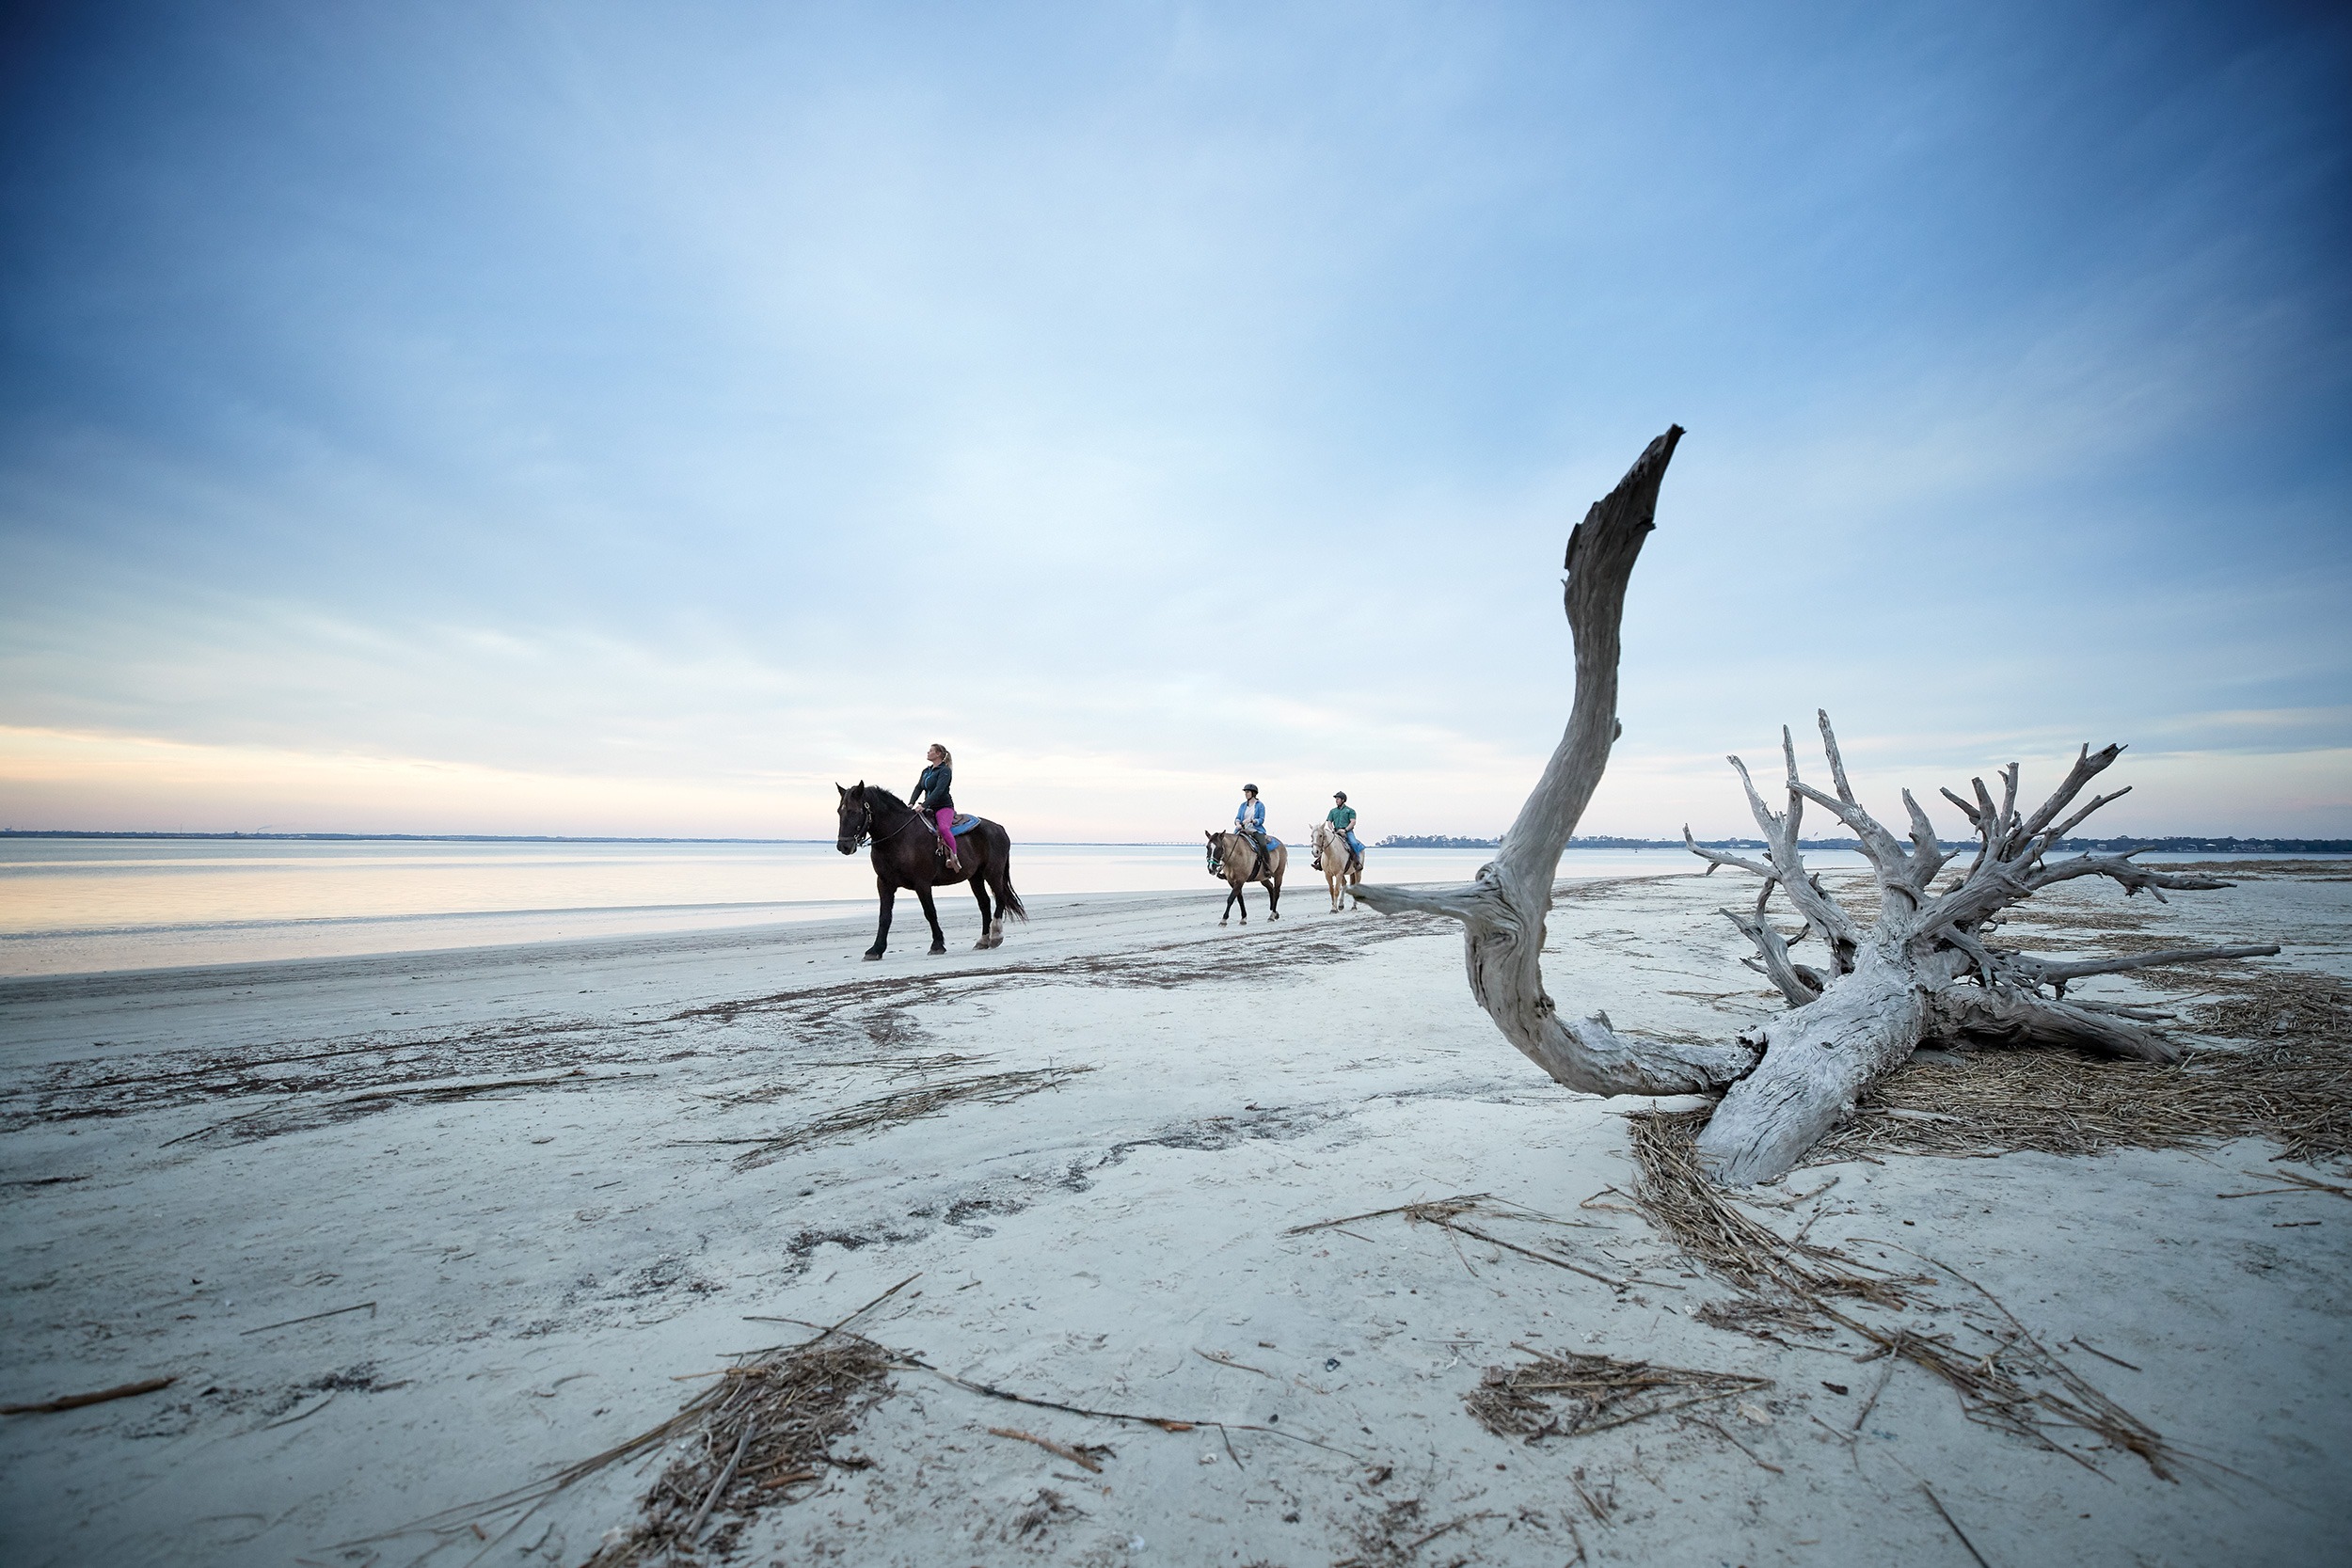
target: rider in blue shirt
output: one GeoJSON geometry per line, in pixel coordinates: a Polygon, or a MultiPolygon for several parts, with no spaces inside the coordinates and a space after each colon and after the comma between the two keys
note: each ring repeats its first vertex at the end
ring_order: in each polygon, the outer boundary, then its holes
{"type": "Polygon", "coordinates": [[[1250,842],[1257,851],[1262,863],[1270,859],[1271,851],[1264,831],[1265,807],[1259,799],[1257,786],[1252,783],[1243,785],[1244,799],[1235,816],[1235,829],[1250,842]]]}

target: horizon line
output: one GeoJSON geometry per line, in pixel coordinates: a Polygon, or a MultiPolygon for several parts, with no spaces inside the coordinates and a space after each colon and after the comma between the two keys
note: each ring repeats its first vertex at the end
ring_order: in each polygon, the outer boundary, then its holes
{"type": "MultiPolygon", "coordinates": [[[[838,839],[730,836],[500,834],[464,833],[202,832],[157,830],[44,830],[0,827],[0,838],[277,842],[389,842],[441,843],[761,845],[838,844],[838,839]]],[[[2054,850],[2074,844],[2153,845],[2183,842],[2213,847],[2258,844],[2343,845],[2352,852],[2352,838],[2331,838],[2315,835],[2119,834],[2097,837],[2075,836],[2050,846],[2054,850]]],[[[1620,833],[1572,836],[1567,846],[1627,849],[1686,848],[1684,839],[1642,839],[1620,833]]],[[[1194,840],[1083,841],[1019,840],[1037,847],[1192,847],[1194,840]]],[[[1501,839],[1474,840],[1466,835],[1396,834],[1399,838],[1459,838],[1455,844],[1371,844],[1370,848],[1459,850],[1500,847],[1501,839]]],[[[1705,847],[1761,847],[1760,839],[1731,836],[1694,841],[1705,847]]],[[[1829,849],[1857,846],[1855,838],[1800,840],[1800,847],[1829,849]]],[[[1967,848],[1976,840],[1944,841],[1945,848],[1967,848]]]]}

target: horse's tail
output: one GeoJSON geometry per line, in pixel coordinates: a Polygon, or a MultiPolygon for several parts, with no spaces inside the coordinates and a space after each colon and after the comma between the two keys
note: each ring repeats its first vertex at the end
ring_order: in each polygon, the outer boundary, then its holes
{"type": "Polygon", "coordinates": [[[1012,886],[1009,871],[1009,834],[1001,834],[996,855],[988,870],[989,888],[998,906],[998,919],[1007,912],[1026,922],[1029,918],[1024,905],[1012,886]]]}

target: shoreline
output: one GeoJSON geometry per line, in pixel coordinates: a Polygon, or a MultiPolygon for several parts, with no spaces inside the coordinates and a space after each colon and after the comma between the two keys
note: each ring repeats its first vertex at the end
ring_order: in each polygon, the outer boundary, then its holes
{"type": "MultiPolygon", "coordinates": [[[[854,920],[874,906],[870,892],[851,895],[548,905],[47,927],[0,932],[0,987],[19,979],[157,973],[185,969],[372,958],[496,948],[647,940],[835,919],[854,920]],[[109,961],[125,948],[162,961],[109,961]]],[[[1625,850],[1582,851],[1610,861],[1577,862],[1573,848],[1563,860],[1561,883],[1705,874],[1679,850],[1652,868],[1625,850]]],[[[2149,863],[2201,867],[2230,875],[2297,874],[2324,868],[2352,869],[2352,858],[2283,854],[2253,860],[2217,861],[2192,856],[2154,856],[2149,863]]],[[[1104,897],[1120,895],[1181,897],[1200,888],[1193,876],[1183,884],[1029,894],[1025,898],[1104,897]]],[[[1438,887],[1468,877],[1466,865],[1454,865],[1460,878],[1398,878],[1392,872],[1431,869],[1387,861],[1381,881],[1407,887],[1438,887]]],[[[1284,888],[1293,901],[1320,898],[1322,879],[1303,868],[1284,888]]],[[[919,907],[910,894],[898,899],[898,927],[920,921],[919,907]]],[[[963,890],[952,887],[939,895],[944,920],[951,920],[963,890]]],[[[1475,858],[1459,851],[1422,849],[1408,852],[1466,862],[1475,858]]],[[[1823,870],[1846,869],[1833,861],[1823,870]]]]}

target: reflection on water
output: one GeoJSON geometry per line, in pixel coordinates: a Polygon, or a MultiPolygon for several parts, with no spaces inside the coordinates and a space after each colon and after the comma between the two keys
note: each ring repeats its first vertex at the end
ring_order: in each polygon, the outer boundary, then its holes
{"type": "MultiPolygon", "coordinates": [[[[620,937],[861,914],[872,908],[876,889],[866,855],[841,856],[832,844],[576,844],[0,839],[0,974],[18,975],[441,949],[589,937],[620,937]]],[[[1188,890],[1215,898],[1200,845],[1163,846],[1015,845],[1013,883],[1024,895],[1188,890]]],[[[1374,881],[1418,882],[1467,880],[1491,851],[1374,849],[1367,871],[1374,881]]],[[[1697,863],[1679,850],[1569,850],[1561,875],[1581,879],[1689,873],[1697,863]]],[[[1289,889],[1321,882],[1296,847],[1289,889]]],[[[1862,864],[1851,852],[1811,855],[1820,869],[1862,864]]],[[[944,918],[968,895],[948,889],[944,918]]]]}
{"type": "MultiPolygon", "coordinates": [[[[0,841],[0,974],[54,974],[391,952],[678,931],[858,914],[873,908],[876,883],[866,855],[842,856],[832,844],[573,844],[17,839],[0,841]]],[[[1020,846],[1014,851],[1014,886],[1025,895],[1215,889],[1198,846],[1020,846]]],[[[1468,878],[1486,856],[1463,851],[1391,851],[1379,859],[1385,877],[1415,880],[1468,878]]]]}

